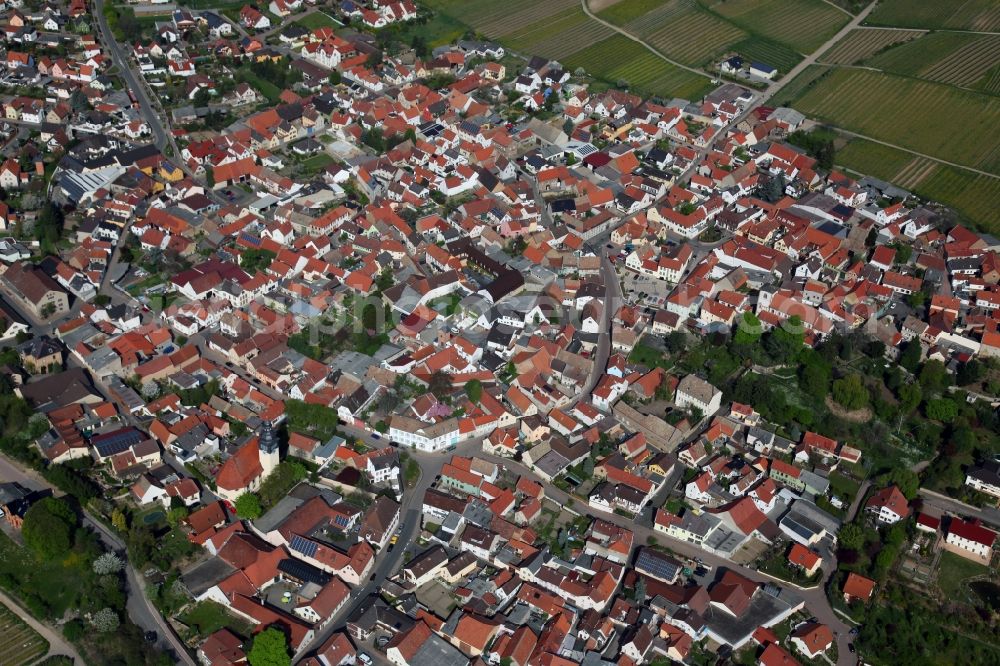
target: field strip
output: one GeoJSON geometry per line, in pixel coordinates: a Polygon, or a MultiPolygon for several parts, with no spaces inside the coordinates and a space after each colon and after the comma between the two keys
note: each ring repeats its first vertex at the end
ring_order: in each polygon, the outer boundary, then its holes
{"type": "MultiPolygon", "coordinates": [[[[869,136],[837,127],[837,130],[844,135],[854,138],[862,139],[889,147],[915,156],[920,157],[953,167],[982,175],[993,179],[1000,180],[1000,175],[975,168],[941,159],[930,155],[925,154],[869,136]]],[[[904,169],[909,168],[908,164],[904,169]]]]}
{"type": "Polygon", "coordinates": [[[588,4],[588,0],[580,0],[583,11],[592,19],[600,23],[627,38],[639,44],[661,59],[677,67],[706,78],[713,79],[713,76],[703,71],[683,64],[666,57],[663,53],[654,48],[643,40],[623,29],[597,16],[591,12],[588,4]]]}

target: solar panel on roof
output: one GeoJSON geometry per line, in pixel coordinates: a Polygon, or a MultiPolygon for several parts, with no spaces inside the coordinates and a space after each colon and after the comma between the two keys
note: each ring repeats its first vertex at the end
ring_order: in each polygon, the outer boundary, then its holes
{"type": "Polygon", "coordinates": [[[636,568],[648,573],[658,578],[669,580],[673,579],[677,574],[678,567],[671,560],[660,557],[649,551],[643,550],[640,554],[636,563],[636,568]]]}
{"type": "Polygon", "coordinates": [[[289,545],[292,550],[300,553],[306,557],[313,557],[317,551],[319,545],[314,542],[298,535],[294,535],[289,545]]]}

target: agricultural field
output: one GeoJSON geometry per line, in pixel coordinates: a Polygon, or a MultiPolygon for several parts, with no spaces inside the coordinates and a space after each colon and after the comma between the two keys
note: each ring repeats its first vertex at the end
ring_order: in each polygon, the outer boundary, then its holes
{"type": "Polygon", "coordinates": [[[994,130],[1000,121],[1000,99],[944,85],[867,70],[835,68],[810,84],[792,104],[800,111],[834,125],[938,158],[1000,174],[1000,135],[994,130]]]}
{"type": "Polygon", "coordinates": [[[725,55],[737,53],[750,60],[758,60],[778,68],[779,72],[787,72],[801,60],[804,53],[812,51],[834,34],[849,18],[848,14],[820,0],[727,0],[723,2],[703,0],[669,0],[665,2],[653,2],[649,0],[621,0],[600,11],[601,18],[621,26],[629,32],[643,39],[670,58],[689,66],[710,68],[725,55]]]}
{"type": "Polygon", "coordinates": [[[790,81],[770,100],[770,104],[774,106],[789,106],[795,100],[801,96],[821,79],[827,72],[832,70],[831,67],[820,65],[811,65],[803,70],[800,74],[790,81]]]}
{"type": "Polygon", "coordinates": [[[820,61],[832,64],[849,65],[861,62],[895,45],[910,41],[923,35],[925,31],[867,28],[860,28],[853,30],[820,57],[820,61]]]}
{"type": "Polygon", "coordinates": [[[500,39],[527,26],[546,23],[550,18],[572,7],[579,7],[579,0],[548,0],[541,2],[534,0],[508,0],[504,3],[493,0],[426,0],[429,6],[456,19],[493,39],[500,39]]]}
{"type": "Polygon", "coordinates": [[[912,41],[891,48],[869,59],[865,64],[885,71],[961,87],[989,90],[996,89],[995,77],[1000,61],[1000,35],[982,35],[954,32],[938,32],[927,34],[912,41]]]}
{"type": "Polygon", "coordinates": [[[878,5],[866,19],[867,24],[916,28],[969,30],[991,32],[1000,31],[1000,4],[994,0],[881,0],[878,5]]]}
{"type": "Polygon", "coordinates": [[[614,31],[610,28],[591,19],[577,5],[555,15],[543,22],[529,25],[503,37],[503,42],[515,51],[559,60],[577,51],[590,46],[613,35],[614,31]]]}
{"type": "Polygon", "coordinates": [[[838,165],[853,171],[886,180],[926,198],[948,205],[977,227],[991,233],[1000,231],[995,212],[1000,206],[1000,179],[990,177],[949,166],[890,147],[862,139],[853,139],[837,154],[836,161],[838,165]]]}
{"type": "Polygon", "coordinates": [[[850,14],[821,0],[715,0],[706,7],[711,11],[725,17],[734,24],[753,34],[765,37],[787,45],[805,54],[814,51],[831,37],[850,20],[850,14]]]}
{"type": "Polygon", "coordinates": [[[17,615],[4,605],[0,605],[0,656],[0,662],[6,666],[19,666],[32,664],[48,652],[49,645],[45,639],[20,619],[17,615]]]}
{"type": "Polygon", "coordinates": [[[560,61],[571,70],[582,67],[591,75],[612,84],[620,80],[628,81],[634,90],[669,98],[675,96],[691,99],[698,99],[712,87],[709,79],[676,67],[656,56],[640,45],[621,35],[616,35],[576,52],[560,61]]]}
{"type": "Polygon", "coordinates": [[[748,33],[733,25],[701,9],[691,0],[671,0],[652,11],[630,21],[622,26],[629,32],[643,39],[669,57],[681,63],[693,66],[710,66],[713,60],[730,50],[731,45],[748,37],[748,33]]]}

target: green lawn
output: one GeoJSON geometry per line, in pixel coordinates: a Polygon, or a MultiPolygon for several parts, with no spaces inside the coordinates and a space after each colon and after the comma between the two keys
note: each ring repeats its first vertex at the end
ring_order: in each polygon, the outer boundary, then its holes
{"type": "Polygon", "coordinates": [[[341,25],[331,17],[321,11],[316,11],[294,22],[310,30],[328,27],[335,28],[341,25]]]}
{"type": "Polygon", "coordinates": [[[986,573],[987,567],[950,552],[944,552],[939,563],[937,584],[942,593],[949,599],[960,599],[966,597],[966,592],[963,588],[963,583],[968,579],[986,573]]]}
{"type": "Polygon", "coordinates": [[[860,487],[859,483],[851,478],[844,475],[839,472],[833,472],[829,475],[830,487],[831,491],[836,495],[842,497],[846,497],[848,505],[854,499],[860,487]]]}
{"type": "Polygon", "coordinates": [[[319,172],[336,160],[328,153],[322,152],[313,155],[301,161],[301,167],[305,174],[311,175],[319,172]]]}
{"type": "Polygon", "coordinates": [[[272,83],[263,79],[255,74],[247,68],[241,68],[237,73],[236,78],[249,84],[267,98],[270,103],[278,103],[282,90],[272,83]]]}
{"type": "Polygon", "coordinates": [[[667,368],[671,366],[663,352],[651,346],[640,343],[635,345],[628,358],[629,361],[641,364],[651,368],[658,367],[667,368]]]}

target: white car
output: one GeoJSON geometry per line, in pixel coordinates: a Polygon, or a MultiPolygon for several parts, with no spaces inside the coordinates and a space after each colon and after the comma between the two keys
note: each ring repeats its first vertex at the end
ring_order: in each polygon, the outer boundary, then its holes
{"type": "Polygon", "coordinates": [[[363,652],[358,654],[358,661],[365,666],[372,666],[373,662],[370,656],[363,652]]]}

